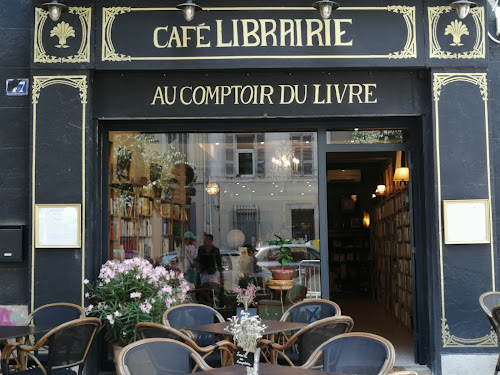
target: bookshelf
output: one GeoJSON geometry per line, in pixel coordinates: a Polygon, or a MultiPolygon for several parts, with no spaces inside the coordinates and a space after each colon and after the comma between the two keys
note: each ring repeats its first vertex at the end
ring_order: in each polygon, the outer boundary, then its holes
{"type": "Polygon", "coordinates": [[[408,193],[407,188],[398,191],[377,205],[372,213],[371,242],[376,259],[376,299],[388,310],[405,326],[412,330],[413,298],[412,261],[411,256],[411,235],[408,193]]]}

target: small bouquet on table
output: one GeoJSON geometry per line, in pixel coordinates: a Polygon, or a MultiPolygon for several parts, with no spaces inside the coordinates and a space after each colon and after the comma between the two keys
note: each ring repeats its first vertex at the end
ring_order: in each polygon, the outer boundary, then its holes
{"type": "Polygon", "coordinates": [[[258,371],[260,356],[260,348],[257,348],[257,341],[263,337],[263,333],[267,327],[267,326],[262,323],[259,316],[249,316],[249,313],[242,312],[240,319],[236,316],[229,319],[230,324],[225,330],[231,333],[238,348],[235,354],[235,364],[246,366],[247,370],[247,375],[257,375],[258,371]]]}
{"type": "Polygon", "coordinates": [[[233,290],[234,293],[237,293],[237,303],[243,304],[243,310],[239,307],[237,311],[237,316],[240,317],[243,311],[249,315],[257,315],[256,308],[248,308],[253,304],[256,297],[256,292],[261,288],[252,284],[248,284],[247,288],[241,288],[239,287],[233,290]]]}

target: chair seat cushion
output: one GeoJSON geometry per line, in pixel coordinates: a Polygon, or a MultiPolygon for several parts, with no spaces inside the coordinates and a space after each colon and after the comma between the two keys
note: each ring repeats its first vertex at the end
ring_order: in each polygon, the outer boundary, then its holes
{"type": "MultiPolygon", "coordinates": [[[[44,375],[43,371],[38,367],[39,368],[30,369],[25,371],[17,372],[14,374],[33,375],[44,375]]],[[[55,369],[57,370],[52,370],[52,375],[75,375],[77,374],[73,371],[68,369],[55,369]]]]}

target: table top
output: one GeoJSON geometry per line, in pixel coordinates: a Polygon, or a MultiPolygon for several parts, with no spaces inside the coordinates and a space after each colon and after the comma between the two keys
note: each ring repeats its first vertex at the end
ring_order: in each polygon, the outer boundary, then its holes
{"type": "MultiPolygon", "coordinates": [[[[259,375],[319,375],[317,374],[326,375],[330,374],[333,375],[341,375],[341,374],[322,371],[315,370],[311,369],[304,369],[296,367],[276,365],[273,365],[265,363],[259,363],[259,375]]],[[[238,365],[231,365],[233,366],[228,366],[214,369],[207,372],[207,374],[228,375],[246,375],[246,367],[238,365]]]]}
{"type": "Polygon", "coordinates": [[[42,333],[46,333],[56,327],[54,326],[0,326],[0,341],[10,339],[14,339],[42,333]]]}
{"type": "MultiPolygon", "coordinates": [[[[262,319],[261,322],[267,326],[263,334],[265,335],[279,333],[285,331],[298,330],[308,325],[307,323],[301,323],[284,321],[284,322],[274,320],[270,320],[262,319]]],[[[184,328],[193,331],[198,331],[207,332],[224,335],[230,335],[229,331],[225,331],[225,328],[229,326],[229,322],[222,322],[220,323],[216,323],[197,326],[188,327],[184,328]]]]}

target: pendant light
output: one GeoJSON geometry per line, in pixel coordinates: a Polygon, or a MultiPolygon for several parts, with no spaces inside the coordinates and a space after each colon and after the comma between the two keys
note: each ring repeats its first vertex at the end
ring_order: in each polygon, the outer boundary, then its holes
{"type": "Polygon", "coordinates": [[[181,9],[183,12],[185,20],[189,22],[192,21],[195,15],[196,11],[200,11],[203,10],[202,7],[193,2],[193,0],[186,0],[186,2],[180,4],[175,8],[181,9]]]}
{"type": "Polygon", "coordinates": [[[451,3],[450,2],[450,7],[456,10],[457,14],[460,19],[464,19],[469,13],[471,8],[477,7],[477,4],[473,2],[466,0],[458,0],[451,3]]]}
{"type": "Polygon", "coordinates": [[[61,13],[65,12],[68,10],[68,6],[67,6],[58,0],[53,0],[49,2],[42,4],[42,8],[47,11],[48,11],[50,19],[55,22],[59,20],[61,13]]]}
{"type": "Polygon", "coordinates": [[[409,181],[409,169],[406,165],[406,152],[404,152],[398,151],[396,157],[396,167],[393,179],[393,181],[397,182],[406,181],[404,182],[409,181]]]}
{"type": "Polygon", "coordinates": [[[329,19],[333,11],[337,9],[339,6],[339,4],[333,1],[329,0],[321,0],[313,3],[312,6],[319,11],[322,18],[325,19],[329,19]]]}

